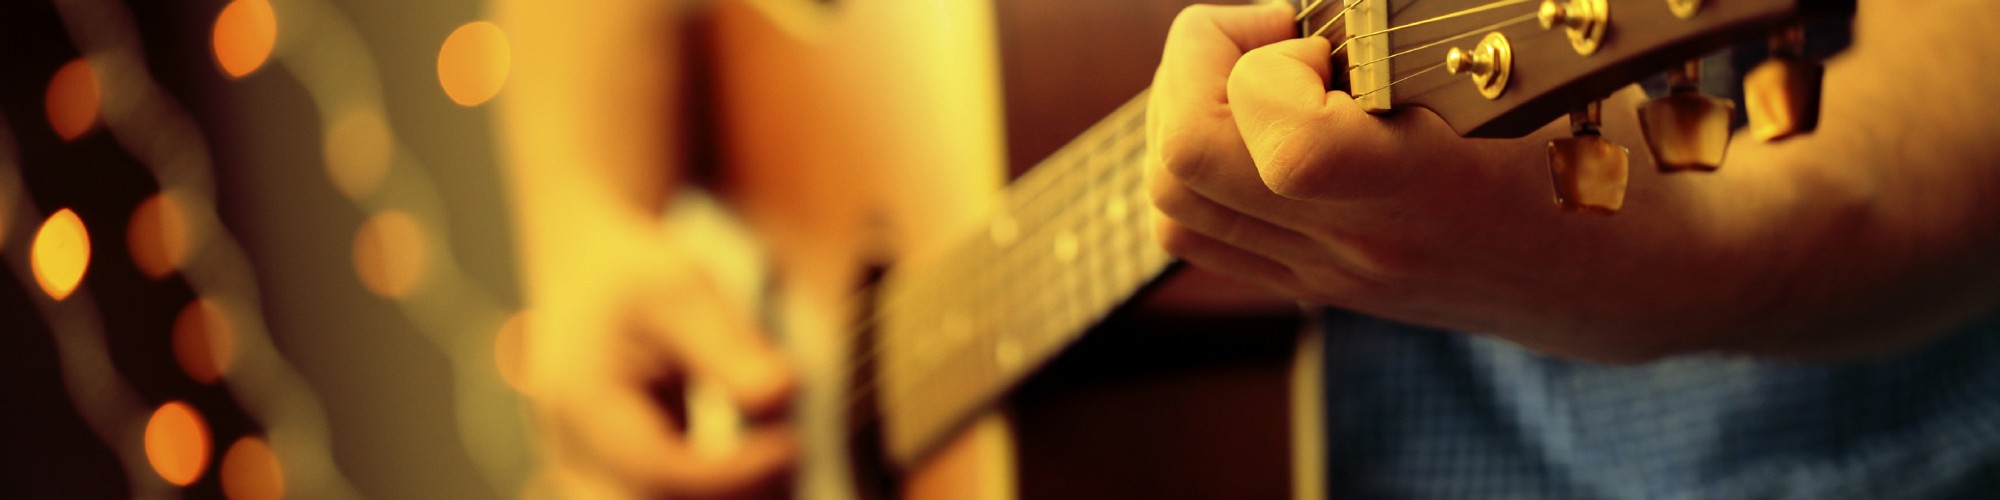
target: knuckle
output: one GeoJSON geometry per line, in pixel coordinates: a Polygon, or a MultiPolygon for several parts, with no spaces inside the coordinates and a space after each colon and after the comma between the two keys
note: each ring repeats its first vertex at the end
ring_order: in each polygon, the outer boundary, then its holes
{"type": "Polygon", "coordinates": [[[1323,122],[1310,116],[1303,120],[1271,127],[1264,138],[1261,156],[1265,162],[1259,170],[1261,178],[1269,189],[1282,196],[1297,199],[1317,199],[1325,196],[1333,179],[1329,179],[1331,167],[1325,159],[1332,155],[1328,149],[1332,145],[1323,140],[1316,125],[1323,122]]]}
{"type": "Polygon", "coordinates": [[[1205,143],[1199,135],[1185,129],[1168,131],[1159,146],[1162,169],[1181,181],[1198,180],[1203,173],[1208,153],[1205,143]]]}
{"type": "Polygon", "coordinates": [[[1199,252],[1203,243],[1200,237],[1190,230],[1179,224],[1163,219],[1156,227],[1154,234],[1156,241],[1167,253],[1184,258],[1199,252]]]}
{"type": "Polygon", "coordinates": [[[1175,17],[1170,28],[1170,34],[1183,34],[1188,30],[1203,23],[1211,22],[1215,12],[1216,6],[1207,4],[1195,4],[1183,8],[1175,17]]]}

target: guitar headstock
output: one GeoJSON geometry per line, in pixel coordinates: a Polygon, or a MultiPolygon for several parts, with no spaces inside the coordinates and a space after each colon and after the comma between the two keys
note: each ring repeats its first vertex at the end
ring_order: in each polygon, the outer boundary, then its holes
{"type": "Polygon", "coordinates": [[[1721,48],[1747,41],[1772,39],[1775,59],[1749,76],[1747,86],[1753,134],[1770,139],[1810,130],[1816,117],[1818,68],[1797,56],[1795,29],[1807,17],[1851,15],[1854,0],[1301,0],[1299,20],[1302,35],[1328,37],[1336,45],[1331,57],[1348,71],[1333,85],[1346,90],[1365,108],[1379,113],[1405,107],[1428,108],[1465,137],[1520,137],[1568,113],[1577,138],[1550,144],[1550,161],[1559,203],[1569,210],[1610,213],[1620,208],[1625,180],[1624,149],[1604,141],[1596,132],[1597,102],[1623,86],[1667,71],[1673,94],[1642,107],[1641,120],[1661,171],[1712,170],[1720,165],[1734,104],[1693,91],[1700,72],[1690,61],[1721,48]]]}

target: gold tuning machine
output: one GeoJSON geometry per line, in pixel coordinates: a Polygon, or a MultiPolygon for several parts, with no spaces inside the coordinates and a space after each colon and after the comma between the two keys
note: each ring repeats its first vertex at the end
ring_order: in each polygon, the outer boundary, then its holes
{"type": "Polygon", "coordinates": [[[1563,210],[1604,215],[1616,214],[1622,207],[1628,178],[1629,149],[1605,140],[1600,133],[1600,102],[1593,101],[1570,112],[1572,137],[1552,140],[1547,144],[1549,166],[1555,190],[1555,201],[1563,210]]]}
{"type": "Polygon", "coordinates": [[[1667,96],[1639,105],[1638,114],[1640,127],[1659,172],[1698,171],[1712,171],[1721,166],[1731,134],[1731,120],[1735,107],[1732,101],[1699,93],[1700,59],[1694,59],[1668,71],[1669,92],[1667,96]]]}
{"type": "Polygon", "coordinates": [[[1589,55],[1595,52],[1603,40],[1609,23],[1608,1],[1604,0],[1543,0],[1536,14],[1538,20],[1543,29],[1547,30],[1559,27],[1564,29],[1573,48],[1578,54],[1589,55]]]}
{"type": "Polygon", "coordinates": [[[1452,74],[1468,74],[1481,95],[1489,99],[1497,99],[1505,89],[1511,72],[1511,47],[1506,37],[1498,32],[1490,32],[1472,50],[1466,50],[1453,46],[1446,55],[1445,68],[1452,74]]]}
{"type": "Polygon", "coordinates": [[[1825,68],[1816,62],[1805,59],[1802,53],[1803,37],[1801,27],[1793,26],[1774,35],[1771,40],[1771,57],[1745,75],[1744,88],[1750,133],[1762,141],[1773,141],[1795,135],[1810,132],[1816,127],[1819,116],[1820,91],[1825,68]]]}

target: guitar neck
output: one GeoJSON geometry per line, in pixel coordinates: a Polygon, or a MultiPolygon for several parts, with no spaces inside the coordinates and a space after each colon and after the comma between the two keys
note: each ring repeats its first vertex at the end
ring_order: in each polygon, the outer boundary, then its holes
{"type": "Polygon", "coordinates": [[[943,251],[896,269],[882,281],[876,313],[880,321],[876,341],[880,409],[889,456],[896,464],[911,464],[970,417],[988,406],[1167,270],[1173,259],[1152,242],[1150,208],[1143,181],[1143,95],[1127,103],[1009,186],[1004,202],[977,232],[943,251]]]}

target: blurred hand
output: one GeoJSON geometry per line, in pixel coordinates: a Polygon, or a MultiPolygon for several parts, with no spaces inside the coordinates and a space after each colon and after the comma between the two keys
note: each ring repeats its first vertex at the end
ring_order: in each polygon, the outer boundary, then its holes
{"type": "Polygon", "coordinates": [[[765,497],[781,490],[796,454],[794,437],[783,418],[796,384],[788,364],[767,342],[743,306],[723,298],[705,272],[687,255],[676,255],[671,242],[641,238],[596,239],[599,244],[625,245],[625,250],[598,253],[596,263],[572,267],[564,299],[549,301],[531,313],[528,389],[555,466],[568,478],[583,480],[564,487],[572,493],[610,488],[626,495],[685,497],[765,497]],[[720,449],[705,447],[688,433],[689,413],[684,398],[692,383],[713,383],[750,424],[741,436],[724,436],[735,445],[720,449]]]}
{"type": "Polygon", "coordinates": [[[609,0],[578,3],[505,0],[496,4],[496,20],[511,38],[513,71],[494,106],[515,207],[528,317],[525,390],[535,411],[548,467],[544,484],[558,498],[658,496],[683,497],[762,496],[780,489],[796,455],[794,439],[782,419],[796,384],[789,367],[761,334],[746,305],[717,292],[712,270],[688,253],[694,242],[661,223],[661,207],[685,185],[680,106],[684,2],[644,0],[609,0]],[[689,434],[689,412],[684,396],[691,387],[713,387],[750,422],[732,446],[711,446],[689,434]]]}

